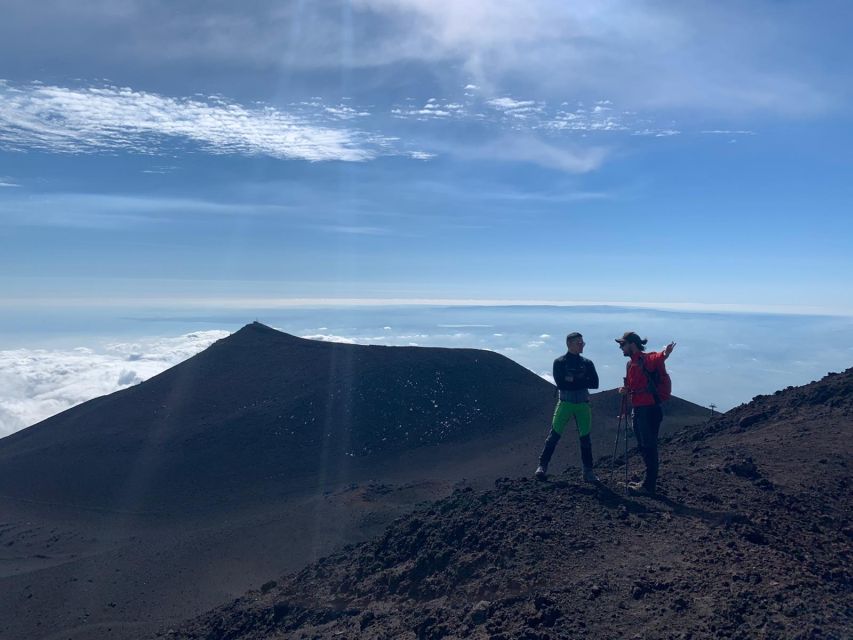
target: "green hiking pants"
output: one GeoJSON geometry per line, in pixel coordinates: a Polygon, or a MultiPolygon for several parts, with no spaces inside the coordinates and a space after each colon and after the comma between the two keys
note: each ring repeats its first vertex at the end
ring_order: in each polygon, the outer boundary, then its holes
{"type": "Polygon", "coordinates": [[[579,403],[574,403],[563,401],[559,401],[556,406],[552,422],[552,428],[558,435],[562,436],[566,426],[571,418],[574,417],[579,436],[582,437],[589,435],[591,427],[591,410],[589,402],[579,403]]]}

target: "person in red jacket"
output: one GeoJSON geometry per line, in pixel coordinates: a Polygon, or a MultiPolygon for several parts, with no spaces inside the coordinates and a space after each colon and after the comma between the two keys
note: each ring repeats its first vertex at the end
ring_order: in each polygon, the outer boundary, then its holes
{"type": "Polygon", "coordinates": [[[655,495],[659,468],[658,447],[658,434],[663,415],[660,404],[661,400],[653,380],[665,374],[665,362],[675,347],[675,342],[669,343],[662,351],[645,353],[646,339],[641,339],[636,332],[626,332],[622,337],[616,339],[624,356],[629,358],[626,368],[624,386],[619,389],[620,394],[628,393],[633,413],[633,427],[639,449],[645,465],[645,479],[641,482],[632,482],[627,486],[634,492],[655,495]]]}

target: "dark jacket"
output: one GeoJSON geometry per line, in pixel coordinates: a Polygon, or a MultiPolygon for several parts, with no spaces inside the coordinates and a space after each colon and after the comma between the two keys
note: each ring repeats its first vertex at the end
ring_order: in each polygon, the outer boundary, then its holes
{"type": "Polygon", "coordinates": [[[555,360],[553,366],[553,377],[559,391],[560,399],[569,402],[587,402],[589,398],[588,389],[597,389],[599,385],[599,379],[593,363],[588,358],[568,352],[555,360]]]}

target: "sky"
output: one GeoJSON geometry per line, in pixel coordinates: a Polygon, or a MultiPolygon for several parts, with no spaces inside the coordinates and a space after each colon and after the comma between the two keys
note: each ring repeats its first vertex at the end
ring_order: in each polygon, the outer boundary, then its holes
{"type": "MultiPolygon", "coordinates": [[[[49,348],[80,319],[111,308],[98,324],[99,346],[119,331],[103,318],[181,312],[184,317],[312,304],[584,304],[843,319],[852,315],[853,6],[844,1],[262,0],[245,3],[148,0],[6,1],[0,19],[0,312],[8,319],[54,327],[30,336],[26,349],[49,348]]],[[[145,339],[233,330],[233,325],[177,328],[145,339]]],[[[0,351],[21,348],[19,330],[0,336],[0,351]]]]}

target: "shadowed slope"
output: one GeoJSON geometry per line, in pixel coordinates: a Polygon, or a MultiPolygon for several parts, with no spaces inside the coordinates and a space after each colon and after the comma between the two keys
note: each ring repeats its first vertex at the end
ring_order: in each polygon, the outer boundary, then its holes
{"type": "MultiPolygon", "coordinates": [[[[300,339],[254,323],[191,359],[138,386],[89,402],[0,441],[0,600],[13,603],[0,618],[0,636],[40,639],[123,640],[151,637],[157,629],[210,609],[279,574],[297,569],[350,543],[369,539],[418,503],[447,496],[458,486],[490,487],[495,477],[530,475],[548,429],[554,405],[554,386],[502,356],[487,351],[343,345],[300,339]]],[[[611,451],[619,399],[614,390],[592,395],[594,451],[600,455],[611,451]]],[[[665,432],[704,420],[708,410],[674,399],[667,409],[665,432]]],[[[554,472],[577,463],[577,442],[570,429],[551,463],[554,472]]]]}
{"type": "Polygon", "coordinates": [[[98,505],[127,503],[130,495],[139,508],[170,502],[203,491],[227,492],[265,479],[316,475],[320,468],[332,474],[347,467],[347,461],[435,444],[474,439],[524,423],[548,401],[552,387],[538,376],[498,354],[479,350],[348,345],[299,339],[254,322],[179,365],[135,387],[92,400],[0,441],[0,483],[3,493],[46,500],[98,505]]]}
{"type": "Polygon", "coordinates": [[[422,638],[651,638],[845,638],[853,628],[853,566],[850,543],[853,530],[849,466],[853,384],[853,369],[812,384],[755,399],[710,423],[678,433],[663,449],[662,495],[656,498],[623,496],[618,486],[593,488],[564,480],[543,484],[525,479],[497,481],[497,489],[483,493],[465,490],[396,521],[383,536],[332,556],[192,622],[168,637],[185,639],[422,638]]]}

